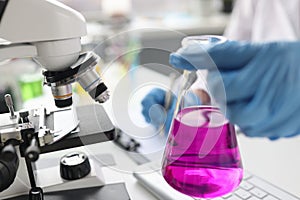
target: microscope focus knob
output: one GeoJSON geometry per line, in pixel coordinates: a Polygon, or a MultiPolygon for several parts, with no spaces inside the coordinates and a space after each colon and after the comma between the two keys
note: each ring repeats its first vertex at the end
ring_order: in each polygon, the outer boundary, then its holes
{"type": "Polygon", "coordinates": [[[91,170],[90,164],[88,159],[87,155],[81,152],[72,152],[62,157],[60,161],[60,173],[62,178],[68,180],[74,180],[82,178],[89,174],[91,170]]]}
{"type": "Polygon", "coordinates": [[[41,188],[37,187],[34,187],[30,190],[29,195],[29,200],[44,200],[43,190],[41,188]]]}
{"type": "Polygon", "coordinates": [[[6,145],[5,148],[4,146],[1,152],[2,156],[5,161],[9,161],[13,160],[17,158],[17,154],[15,148],[12,144],[8,144],[10,145],[6,145]]]}
{"type": "Polygon", "coordinates": [[[14,182],[17,172],[19,165],[19,159],[14,147],[10,144],[6,146],[0,151],[0,193],[8,188],[14,182]]]}
{"type": "Polygon", "coordinates": [[[38,146],[38,144],[35,138],[33,139],[32,140],[30,144],[30,146],[28,146],[25,152],[25,157],[29,159],[32,162],[34,162],[38,160],[40,152],[40,150],[38,146]]]}

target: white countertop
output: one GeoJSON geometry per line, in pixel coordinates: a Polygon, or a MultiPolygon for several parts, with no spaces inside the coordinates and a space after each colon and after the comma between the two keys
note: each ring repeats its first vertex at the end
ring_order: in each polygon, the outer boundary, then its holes
{"type": "Polygon", "coordinates": [[[291,138],[284,138],[274,141],[270,141],[269,139],[261,138],[250,138],[243,135],[239,135],[239,146],[242,157],[244,168],[256,175],[264,179],[273,184],[278,186],[287,191],[299,197],[300,197],[300,155],[299,157],[300,149],[300,136],[295,137],[291,138]]]}

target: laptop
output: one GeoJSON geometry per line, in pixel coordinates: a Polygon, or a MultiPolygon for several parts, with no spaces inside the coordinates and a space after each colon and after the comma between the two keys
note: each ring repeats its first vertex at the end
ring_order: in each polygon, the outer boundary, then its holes
{"type": "MultiPolygon", "coordinates": [[[[238,188],[232,193],[226,195],[222,197],[214,198],[214,200],[300,200],[299,198],[268,182],[259,177],[252,174],[246,171],[242,181],[238,188]]],[[[153,161],[139,166],[133,174],[140,184],[142,185],[155,196],[158,200],[196,200],[193,198],[185,195],[175,190],[170,186],[167,183],[162,176],[160,169],[161,169],[161,163],[157,161],[153,161]]]]}

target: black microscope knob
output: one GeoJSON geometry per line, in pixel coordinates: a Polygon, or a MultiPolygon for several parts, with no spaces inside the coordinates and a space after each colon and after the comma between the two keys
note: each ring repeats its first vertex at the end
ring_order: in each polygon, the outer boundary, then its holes
{"type": "Polygon", "coordinates": [[[38,144],[35,138],[33,139],[32,140],[30,144],[30,146],[28,146],[25,152],[25,157],[31,161],[31,162],[35,162],[37,161],[39,157],[40,151],[38,144]]]}
{"type": "Polygon", "coordinates": [[[60,174],[63,179],[70,180],[74,180],[82,178],[89,174],[91,170],[90,164],[88,159],[87,155],[81,152],[72,152],[74,153],[70,153],[62,157],[60,161],[60,174]]]}
{"type": "Polygon", "coordinates": [[[15,148],[12,144],[9,144],[4,147],[3,148],[1,152],[1,156],[5,161],[9,161],[13,160],[17,158],[17,154],[15,148]]]}
{"type": "Polygon", "coordinates": [[[0,162],[0,179],[1,177],[0,184],[0,192],[1,192],[7,189],[13,182],[15,177],[12,178],[10,174],[8,166],[4,163],[0,162]]]}
{"type": "Polygon", "coordinates": [[[7,146],[3,148],[0,152],[0,193],[8,188],[14,182],[17,172],[19,164],[19,159],[17,153],[13,150],[11,149],[12,145],[7,145],[7,146]]]}
{"type": "Polygon", "coordinates": [[[30,190],[29,195],[29,200],[44,200],[44,196],[43,191],[41,188],[37,187],[34,187],[30,190]]]}

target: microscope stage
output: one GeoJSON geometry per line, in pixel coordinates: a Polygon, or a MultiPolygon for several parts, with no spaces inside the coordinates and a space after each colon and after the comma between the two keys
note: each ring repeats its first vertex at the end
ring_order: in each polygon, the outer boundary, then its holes
{"type": "MultiPolygon", "coordinates": [[[[80,132],[71,134],[67,136],[61,140],[52,144],[41,147],[41,153],[46,153],[77,147],[92,144],[109,141],[115,139],[115,129],[104,109],[101,105],[97,104],[90,105],[82,106],[76,108],[79,121],[79,128],[80,132]]],[[[54,119],[53,121],[53,116],[50,115],[46,120],[47,127],[53,127],[54,119]]]]}

